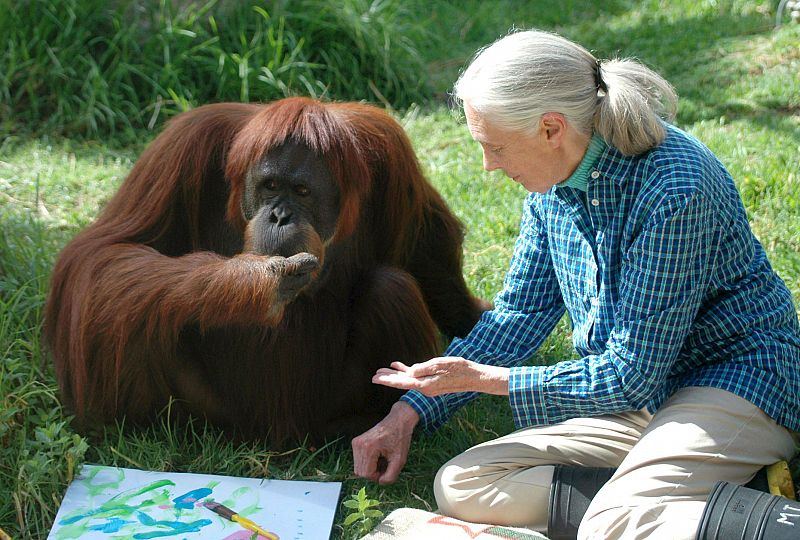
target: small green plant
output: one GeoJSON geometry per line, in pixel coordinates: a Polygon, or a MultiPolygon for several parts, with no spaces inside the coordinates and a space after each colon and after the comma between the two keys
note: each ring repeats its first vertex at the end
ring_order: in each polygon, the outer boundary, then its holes
{"type": "Polygon", "coordinates": [[[350,528],[352,534],[351,538],[359,538],[371,530],[378,520],[382,518],[384,514],[375,507],[380,506],[380,501],[368,498],[364,486],[358,492],[343,502],[344,507],[353,510],[345,519],[343,524],[346,528],[350,528]]]}

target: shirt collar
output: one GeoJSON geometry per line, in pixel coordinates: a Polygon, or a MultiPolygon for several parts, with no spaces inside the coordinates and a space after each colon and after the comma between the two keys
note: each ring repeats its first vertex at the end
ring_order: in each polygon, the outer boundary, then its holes
{"type": "Polygon", "coordinates": [[[591,138],[590,143],[580,163],[570,177],[558,184],[558,187],[571,187],[583,192],[587,191],[588,178],[591,171],[597,163],[601,155],[608,147],[607,143],[599,136],[595,134],[591,138]]]}

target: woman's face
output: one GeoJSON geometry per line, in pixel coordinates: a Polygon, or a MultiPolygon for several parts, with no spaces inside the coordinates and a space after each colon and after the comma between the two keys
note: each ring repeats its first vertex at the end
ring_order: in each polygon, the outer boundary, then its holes
{"type": "MultiPolygon", "coordinates": [[[[535,134],[505,130],[495,126],[465,102],[464,107],[467,124],[473,139],[480,143],[483,153],[483,168],[488,171],[499,169],[507,176],[524,187],[530,192],[544,193],[558,183],[566,179],[572,171],[566,170],[559,151],[560,145],[552,143],[553,128],[548,126],[544,116],[535,134]]],[[[554,129],[563,129],[562,125],[554,129]]]]}

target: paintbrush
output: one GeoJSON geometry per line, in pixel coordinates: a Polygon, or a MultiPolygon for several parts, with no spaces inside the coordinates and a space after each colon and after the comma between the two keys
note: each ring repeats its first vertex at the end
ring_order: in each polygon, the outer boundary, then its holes
{"type": "Polygon", "coordinates": [[[279,537],[275,534],[267,531],[248,519],[241,516],[237,513],[224,505],[212,501],[203,503],[203,506],[224,518],[237,523],[246,529],[254,532],[270,540],[279,540],[279,537]]]}

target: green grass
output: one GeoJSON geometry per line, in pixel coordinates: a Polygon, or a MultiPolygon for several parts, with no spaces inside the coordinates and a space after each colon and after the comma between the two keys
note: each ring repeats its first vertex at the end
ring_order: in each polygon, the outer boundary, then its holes
{"type": "MultiPolygon", "coordinates": [[[[536,2],[469,2],[437,2],[424,10],[414,3],[409,14],[393,13],[399,27],[415,27],[421,37],[406,45],[417,48],[425,62],[428,98],[406,108],[396,106],[396,113],[413,141],[424,170],[466,226],[465,275],[475,293],[490,298],[501,285],[517,229],[523,193],[520,187],[497,174],[482,173],[478,146],[471,141],[464,125],[442,105],[445,93],[472,51],[513,27],[537,26],[555,29],[597,51],[600,56],[633,55],[662,72],[682,95],[677,123],[707,143],[735,176],[754,230],[800,307],[800,56],[800,26],[788,25],[773,33],[774,2],[680,0],[668,3],[635,0],[536,2]]],[[[60,406],[51,366],[40,348],[41,311],[54,256],[73,235],[95,217],[155,131],[139,129],[126,136],[67,138],[44,135],[47,124],[26,126],[26,115],[6,114],[1,127],[8,135],[0,145],[0,526],[18,540],[45,538],[74,467],[86,462],[169,470],[290,479],[336,480],[344,482],[343,495],[346,499],[363,487],[384,513],[401,506],[428,508],[435,505],[430,484],[439,465],[452,455],[513,428],[505,400],[487,396],[465,409],[435,435],[415,438],[407,466],[396,485],[381,487],[353,477],[349,446],[336,443],[318,450],[300,447],[281,454],[262,444],[233,445],[202,425],[175,426],[159,421],[143,432],[117,426],[89,439],[76,434],[60,406]]],[[[547,364],[570,356],[572,351],[567,324],[562,322],[534,359],[547,364]]],[[[124,115],[126,94],[104,93],[111,115],[124,115]]],[[[353,538],[356,528],[342,526],[348,509],[338,508],[334,538],[353,538]]],[[[80,111],[64,110],[60,125],[87,121],[80,111]]],[[[90,96],[88,87],[69,86],[75,103],[90,96]]],[[[49,97],[32,90],[30,102],[46,108],[49,97]]],[[[398,69],[396,83],[405,85],[408,74],[398,69]]],[[[32,61],[27,68],[41,74],[45,68],[32,61]]],[[[0,52],[7,60],[12,51],[0,44],[0,52]]],[[[74,27],[72,33],[84,35],[85,28],[74,27]]]]}
{"type": "Polygon", "coordinates": [[[423,61],[415,46],[425,34],[407,10],[421,2],[393,0],[276,0],[272,2],[221,2],[217,0],[117,0],[111,3],[104,0],[0,0],[0,128],[96,137],[112,136],[119,141],[134,142],[140,129],[155,127],[171,116],[199,104],[220,101],[266,101],[298,94],[340,99],[365,99],[405,106],[427,94],[423,61]]]}

